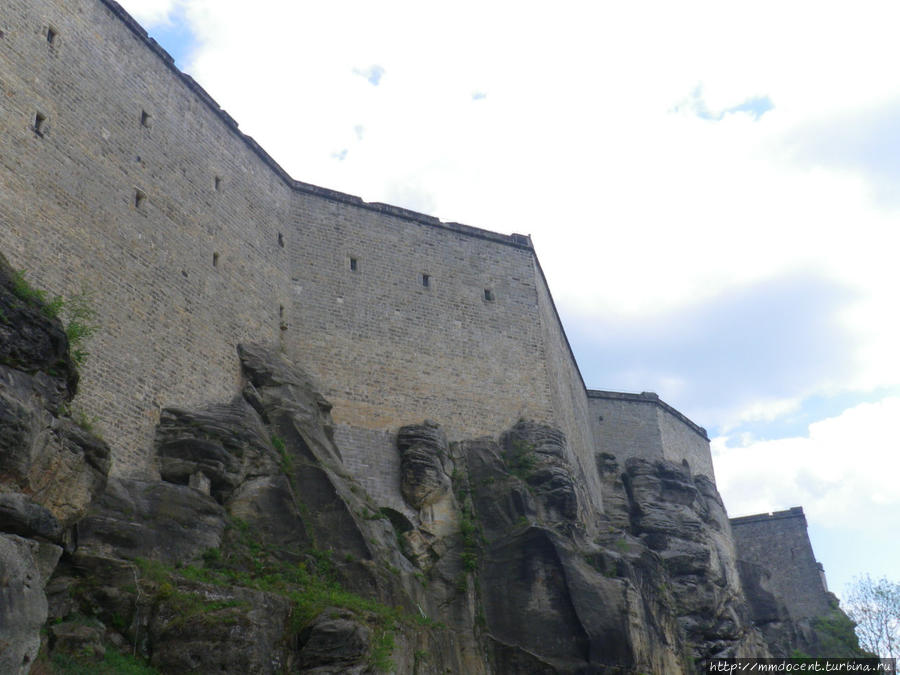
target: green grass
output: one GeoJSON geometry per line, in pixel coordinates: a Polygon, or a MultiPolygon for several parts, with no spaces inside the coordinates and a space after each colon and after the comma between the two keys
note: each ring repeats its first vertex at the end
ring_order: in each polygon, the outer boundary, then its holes
{"type": "Polygon", "coordinates": [[[23,269],[13,272],[13,293],[25,303],[37,306],[50,319],[58,318],[65,319],[65,330],[69,343],[70,356],[77,366],[82,366],[89,353],[84,348],[84,342],[98,331],[97,318],[91,294],[86,291],[64,298],[60,296],[48,297],[44,291],[33,287],[25,278],[23,269]]]}
{"type": "Polygon", "coordinates": [[[98,661],[86,656],[74,656],[57,652],[53,654],[50,662],[54,675],[160,675],[159,671],[146,664],[144,660],[138,657],[123,654],[108,646],[102,661],[98,661]]]}
{"type": "Polygon", "coordinates": [[[533,472],[537,462],[537,457],[532,445],[518,439],[516,439],[511,442],[511,447],[502,453],[502,459],[509,473],[525,481],[533,472]]]}
{"type": "Polygon", "coordinates": [[[284,440],[277,435],[272,434],[271,439],[272,445],[278,453],[280,458],[279,467],[283,474],[289,477],[293,485],[294,458],[287,449],[284,440]]]}
{"type": "Polygon", "coordinates": [[[184,580],[204,583],[224,588],[236,586],[278,594],[289,599],[293,606],[290,624],[290,633],[297,634],[328,607],[348,609],[372,627],[374,637],[370,646],[369,665],[378,671],[389,671],[392,667],[390,656],[394,648],[394,632],[401,626],[438,626],[426,617],[410,615],[402,610],[346,590],[339,584],[332,551],[306,550],[305,560],[297,562],[285,561],[276,551],[261,542],[248,524],[238,519],[231,519],[228,525],[227,545],[221,549],[209,549],[203,553],[203,565],[185,565],[178,568],[155,561],[140,559],[136,561],[140,571],[141,584],[145,591],[174,611],[177,617],[168,628],[178,627],[190,620],[207,620],[219,623],[238,622],[240,614],[229,609],[243,606],[239,601],[210,602],[200,594],[179,590],[179,582],[184,580]]]}

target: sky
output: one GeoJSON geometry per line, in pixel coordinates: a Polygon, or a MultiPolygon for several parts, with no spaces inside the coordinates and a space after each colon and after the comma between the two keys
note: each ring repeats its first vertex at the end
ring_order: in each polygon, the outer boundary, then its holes
{"type": "Polygon", "coordinates": [[[898,318],[900,181],[900,5],[890,2],[578,2],[477,2],[255,0],[119,0],[189,73],[296,179],[498,232],[531,234],[586,384],[593,388],[655,393],[709,431],[719,489],[731,517],[804,506],[813,548],[838,596],[857,575],[900,579],[900,440],[900,322],[898,318]]]}

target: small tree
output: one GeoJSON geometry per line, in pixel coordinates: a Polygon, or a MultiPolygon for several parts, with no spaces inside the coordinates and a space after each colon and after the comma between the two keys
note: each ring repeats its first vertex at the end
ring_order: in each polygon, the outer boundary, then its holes
{"type": "Polygon", "coordinates": [[[847,613],[857,625],[856,630],[861,646],[883,658],[900,658],[900,585],[885,578],[874,580],[868,575],[853,580],[847,600],[848,608],[847,613]]]}

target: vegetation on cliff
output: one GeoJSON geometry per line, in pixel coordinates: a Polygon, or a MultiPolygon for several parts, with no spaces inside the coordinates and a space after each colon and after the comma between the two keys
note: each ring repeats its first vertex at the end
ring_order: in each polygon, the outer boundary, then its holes
{"type": "MultiPolygon", "coordinates": [[[[379,507],[344,469],[328,404],[301,370],[276,351],[255,344],[237,347],[244,383],[232,401],[189,410],[164,408],[153,442],[160,478],[109,477],[110,448],[64,415],[77,381],[64,330],[33,292],[17,289],[14,275],[0,282],[0,302],[7,320],[0,327],[0,562],[10,602],[0,604],[0,640],[16,647],[0,650],[0,670],[13,673],[148,672],[473,673],[690,673],[707,657],[769,655],[772,643],[757,625],[757,612],[745,598],[726,513],[712,481],[671,462],[597,456],[606,512],[594,513],[562,432],[524,419],[498,437],[449,443],[439,424],[426,422],[401,428],[397,436],[403,509],[379,507]]],[[[843,640],[848,624],[836,613],[816,629],[843,640]]],[[[779,624],[789,646],[795,629],[779,624]]]]}

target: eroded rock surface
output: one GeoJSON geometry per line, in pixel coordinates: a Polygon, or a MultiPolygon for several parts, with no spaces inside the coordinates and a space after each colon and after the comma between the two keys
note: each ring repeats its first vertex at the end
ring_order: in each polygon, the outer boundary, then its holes
{"type": "Polygon", "coordinates": [[[28,673],[37,656],[41,644],[40,631],[47,619],[47,604],[44,587],[62,551],[59,546],[43,543],[13,535],[0,534],[0,672],[13,674],[28,673]]]}
{"type": "Polygon", "coordinates": [[[401,492],[411,510],[404,513],[377,505],[347,473],[334,437],[329,405],[306,374],[276,350],[246,343],[237,349],[245,382],[232,401],[188,409],[165,408],[154,441],[162,479],[108,478],[108,446],[61,415],[78,383],[59,322],[47,318],[38,303],[15,296],[13,279],[0,267],[0,315],[17,323],[0,322],[0,580],[0,672],[26,673],[39,655],[42,625],[51,620],[46,648],[76,658],[103,659],[109,650],[133,654],[165,673],[365,673],[389,670],[399,673],[693,673],[698,661],[714,656],[757,656],[822,639],[811,627],[787,623],[785,609],[769,590],[768,571],[738,564],[724,507],[712,481],[677,464],[597,455],[596,469],[603,482],[605,514],[594,514],[586,505],[593,502],[560,430],[524,419],[497,436],[450,443],[438,423],[429,421],[400,428],[401,492]]]}
{"type": "Polygon", "coordinates": [[[0,254],[0,673],[29,673],[41,646],[41,629],[48,617],[48,603],[44,588],[65,547],[74,548],[73,526],[86,512],[95,496],[104,488],[110,460],[108,445],[66,418],[66,410],[76,391],[78,377],[63,326],[43,301],[41,295],[30,288],[0,254]]]}

